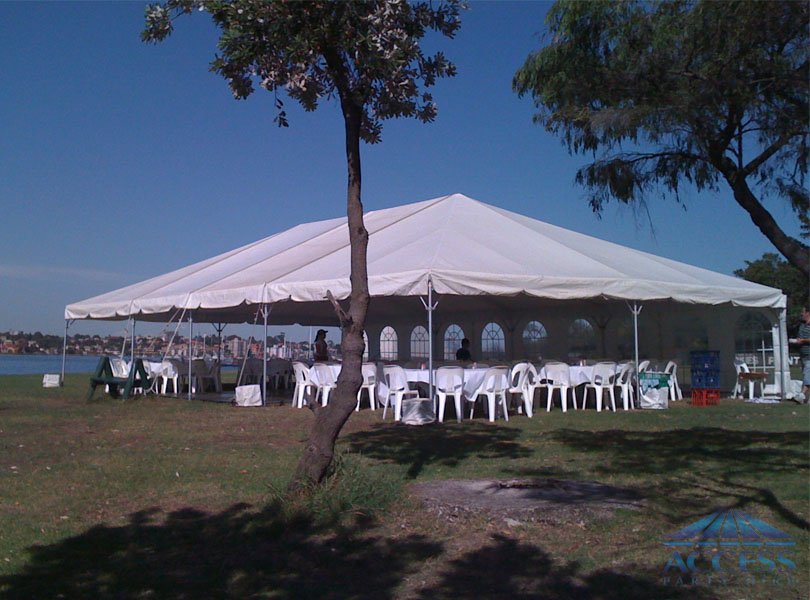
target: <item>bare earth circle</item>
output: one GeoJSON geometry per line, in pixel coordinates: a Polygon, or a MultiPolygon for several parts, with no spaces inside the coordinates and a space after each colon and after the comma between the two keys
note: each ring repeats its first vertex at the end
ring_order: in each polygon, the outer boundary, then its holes
{"type": "Polygon", "coordinates": [[[444,517],[450,516],[461,517],[486,513],[495,518],[559,523],[609,517],[616,508],[639,509],[643,507],[643,498],[637,491],[603,484],[597,482],[550,479],[495,480],[458,480],[436,481],[414,484],[410,491],[422,501],[428,510],[444,517]]]}

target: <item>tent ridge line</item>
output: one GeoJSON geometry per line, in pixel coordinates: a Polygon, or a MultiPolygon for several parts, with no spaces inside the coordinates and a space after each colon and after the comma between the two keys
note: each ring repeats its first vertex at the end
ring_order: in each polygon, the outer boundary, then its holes
{"type": "MultiPolygon", "coordinates": [[[[520,217],[527,219],[562,232],[573,232],[563,228],[532,217],[511,211],[502,208],[478,201],[482,205],[491,211],[496,213],[514,223],[523,229],[527,230],[534,234],[539,234],[556,245],[568,250],[572,250],[578,255],[594,262],[619,274],[622,274],[616,268],[601,261],[581,251],[577,248],[572,248],[553,238],[545,233],[539,232],[528,225],[520,217]]],[[[591,239],[611,244],[613,243],[601,239],[574,231],[575,234],[591,239]]],[[[613,245],[620,247],[617,243],[613,245]]]]}
{"type": "MultiPolygon", "coordinates": [[[[350,238],[345,243],[306,262],[300,264],[284,272],[277,275],[274,279],[279,279],[326,257],[341,251],[350,246],[350,238]]],[[[341,217],[341,223],[337,226],[308,239],[294,248],[289,248],[277,254],[274,254],[272,258],[281,256],[321,237],[335,232],[344,227],[348,228],[348,217],[344,218],[341,217]]],[[[410,214],[404,218],[409,218],[449,198],[452,194],[437,199],[425,201],[430,203],[428,205],[410,214]]],[[[376,234],[400,222],[405,219],[401,219],[380,228],[369,234],[369,241],[372,234],[376,234]]],[[[364,227],[365,225],[365,217],[385,209],[379,209],[364,214],[364,227]]],[[[265,281],[265,286],[269,283],[265,281]]],[[[194,291],[199,293],[199,289],[194,291]]],[[[254,266],[260,263],[254,263],[254,266]]]]}

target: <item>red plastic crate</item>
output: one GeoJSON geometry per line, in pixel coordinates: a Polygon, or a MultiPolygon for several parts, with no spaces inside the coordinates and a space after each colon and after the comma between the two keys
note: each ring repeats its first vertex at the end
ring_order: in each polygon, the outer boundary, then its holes
{"type": "Polygon", "coordinates": [[[693,406],[703,406],[718,405],[720,398],[720,389],[704,388],[692,388],[691,393],[691,402],[693,406]]]}

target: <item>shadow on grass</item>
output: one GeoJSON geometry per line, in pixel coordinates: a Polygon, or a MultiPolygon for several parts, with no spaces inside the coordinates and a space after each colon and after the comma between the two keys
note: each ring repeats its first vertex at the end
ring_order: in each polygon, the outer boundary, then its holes
{"type": "Polygon", "coordinates": [[[190,509],[179,510],[158,521],[159,510],[134,512],[127,526],[96,526],[82,534],[51,545],[30,548],[31,559],[19,574],[0,578],[0,597],[5,599],[62,598],[122,599],[149,598],[171,599],[272,597],[287,598],[391,598],[401,579],[418,570],[421,563],[441,553],[441,545],[416,535],[394,540],[371,536],[366,525],[339,528],[316,525],[309,516],[284,517],[276,504],[257,512],[242,504],[217,514],[206,514],[190,509]]]}
{"type": "Polygon", "coordinates": [[[413,535],[391,540],[375,534],[370,523],[346,527],[321,527],[305,516],[285,518],[276,505],[254,513],[245,505],[236,505],[220,513],[210,515],[189,509],[173,512],[161,521],[158,510],[136,512],[125,527],[97,526],[77,536],[49,545],[30,549],[31,559],[20,573],[0,578],[0,597],[7,599],[104,599],[131,600],[149,598],[176,600],[223,598],[252,598],[391,599],[403,596],[403,581],[433,569],[432,581],[406,596],[414,598],[538,598],[559,599],[594,598],[630,600],[653,598],[708,598],[700,588],[688,588],[688,594],[659,584],[653,575],[633,575],[605,569],[586,574],[577,563],[556,564],[543,548],[500,536],[452,561],[442,563],[443,545],[422,536],[413,535]]]}
{"type": "Polygon", "coordinates": [[[691,599],[714,598],[713,593],[696,586],[686,588],[663,585],[653,576],[632,575],[605,569],[585,574],[576,562],[557,564],[542,548],[500,535],[494,535],[489,544],[450,562],[441,574],[438,583],[420,592],[419,599],[488,598],[570,600],[599,598],[603,600],[647,600],[653,598],[691,599]]]}
{"type": "Polygon", "coordinates": [[[521,431],[488,423],[478,423],[467,421],[461,425],[451,424],[435,424],[418,427],[402,425],[379,427],[373,430],[355,433],[344,438],[351,450],[372,458],[408,466],[407,477],[416,478],[426,466],[432,464],[455,466],[465,459],[472,457],[491,459],[512,459],[530,456],[533,452],[517,442],[521,431]]]}
{"type": "MultiPolygon", "coordinates": [[[[719,428],[692,428],[661,431],[631,431],[619,430],[597,431],[559,430],[547,434],[554,440],[583,452],[599,454],[600,460],[593,468],[595,472],[607,475],[667,476],[656,478],[650,494],[675,502],[685,501],[676,493],[685,486],[698,487],[714,496],[730,496],[736,498],[735,506],[740,507],[755,503],[768,507],[799,528],[810,530],[810,523],[783,505],[771,489],[750,484],[772,475],[783,476],[794,475],[810,467],[807,432],[780,432],[738,431],[719,428]]],[[[698,505],[694,507],[705,513],[706,505],[698,505]]]]}

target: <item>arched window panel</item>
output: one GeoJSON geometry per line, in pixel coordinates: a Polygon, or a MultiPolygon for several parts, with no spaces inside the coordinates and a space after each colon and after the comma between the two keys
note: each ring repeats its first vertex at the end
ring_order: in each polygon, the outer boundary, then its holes
{"type": "Polygon", "coordinates": [[[535,320],[529,322],[523,330],[522,337],[525,355],[529,358],[536,360],[543,356],[548,343],[548,334],[546,328],[541,322],[535,320]]]}
{"type": "Polygon", "coordinates": [[[503,330],[497,323],[491,322],[484,326],[482,333],[482,359],[503,359],[505,356],[505,343],[503,330]]]}
{"type": "Polygon", "coordinates": [[[411,333],[410,344],[410,355],[411,359],[422,358],[428,358],[429,352],[429,345],[428,332],[426,328],[420,325],[415,327],[411,333]]]}
{"type": "Polygon", "coordinates": [[[596,355],[597,341],[597,337],[593,326],[587,319],[579,318],[573,321],[569,327],[568,334],[569,339],[568,360],[574,360],[584,358],[592,358],[596,355]]]}
{"type": "Polygon", "coordinates": [[[461,346],[461,341],[465,336],[463,329],[459,326],[455,324],[451,324],[445,331],[443,346],[443,356],[445,360],[455,360],[457,351],[461,346]]]}
{"type": "Polygon", "coordinates": [[[734,332],[735,359],[743,360],[749,367],[756,367],[773,366],[773,340],[772,325],[764,315],[754,312],[747,312],[738,319],[735,325],[734,332]]]}
{"type": "Polygon", "coordinates": [[[380,335],[380,356],[382,360],[392,361],[398,359],[398,337],[395,329],[390,326],[385,326],[380,335]]]}

